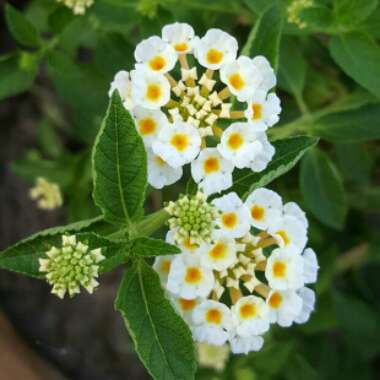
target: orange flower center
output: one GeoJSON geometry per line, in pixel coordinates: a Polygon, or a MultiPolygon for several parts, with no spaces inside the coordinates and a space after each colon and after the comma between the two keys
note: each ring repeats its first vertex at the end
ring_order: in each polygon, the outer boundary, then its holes
{"type": "Polygon", "coordinates": [[[210,64],[218,64],[222,61],[224,54],[224,53],[216,49],[212,48],[207,53],[207,62],[210,64]]]}
{"type": "Polygon", "coordinates": [[[283,241],[285,246],[287,246],[290,242],[290,240],[285,230],[280,230],[275,233],[278,235],[280,235],[283,241]]]}
{"type": "Polygon", "coordinates": [[[273,273],[274,276],[280,278],[281,278],[285,277],[286,273],[286,264],[283,262],[277,261],[279,262],[275,262],[272,269],[273,273]]]}
{"type": "Polygon", "coordinates": [[[236,150],[240,148],[244,141],[240,133],[232,133],[228,138],[227,144],[231,149],[236,150]]]}
{"type": "Polygon", "coordinates": [[[185,282],[192,284],[196,284],[200,282],[202,279],[202,273],[200,269],[196,267],[188,267],[186,273],[185,278],[185,282]]]}
{"type": "Polygon", "coordinates": [[[196,304],[196,300],[188,300],[183,298],[179,298],[178,301],[178,302],[180,306],[183,311],[188,311],[193,310],[196,304]]]}
{"type": "Polygon", "coordinates": [[[245,82],[242,77],[239,73],[233,73],[229,78],[229,84],[235,89],[239,91],[240,90],[245,86],[245,82]]]}
{"type": "Polygon", "coordinates": [[[160,268],[161,272],[165,273],[169,273],[171,265],[171,261],[167,260],[164,260],[162,263],[160,268]]]}
{"type": "Polygon", "coordinates": [[[181,52],[179,53],[186,51],[188,48],[188,44],[184,42],[182,43],[178,43],[174,45],[174,49],[178,52],[181,52]]]}
{"type": "Polygon", "coordinates": [[[210,157],[206,159],[204,163],[204,169],[205,173],[209,174],[215,172],[217,172],[220,168],[220,164],[218,159],[214,157],[210,157]]]}
{"type": "Polygon", "coordinates": [[[223,259],[226,253],[227,248],[225,244],[218,242],[220,243],[216,243],[209,252],[209,256],[214,259],[216,260],[221,259],[223,259]]]}
{"type": "Polygon", "coordinates": [[[161,56],[155,56],[149,61],[149,65],[151,69],[155,71],[159,71],[163,69],[164,68],[166,64],[166,60],[161,56]]]}
{"type": "Polygon", "coordinates": [[[232,213],[226,213],[222,215],[222,222],[225,227],[229,228],[233,228],[236,226],[237,222],[237,217],[235,213],[231,212],[232,213]]]}
{"type": "Polygon", "coordinates": [[[250,319],[255,317],[257,313],[256,307],[254,304],[248,303],[240,307],[240,314],[241,318],[246,319],[250,319]]]}
{"type": "Polygon", "coordinates": [[[253,114],[252,119],[254,120],[258,120],[262,118],[262,105],[260,104],[254,103],[253,105],[252,103],[252,108],[253,114]]]}
{"type": "Polygon", "coordinates": [[[219,325],[222,321],[222,313],[217,309],[209,309],[206,313],[206,321],[210,323],[219,325]]]}
{"type": "Polygon", "coordinates": [[[183,151],[187,148],[188,144],[188,136],[184,134],[176,133],[178,134],[173,135],[172,140],[171,138],[171,143],[176,149],[177,150],[182,152],[183,151]]]}
{"type": "Polygon", "coordinates": [[[139,129],[141,134],[144,135],[150,135],[154,133],[156,129],[156,121],[149,117],[142,119],[139,122],[139,129]]]}
{"type": "Polygon", "coordinates": [[[155,102],[159,100],[161,96],[161,89],[159,85],[155,84],[149,84],[147,87],[146,96],[150,101],[155,102]]]}
{"type": "Polygon", "coordinates": [[[282,297],[280,293],[276,292],[272,294],[269,300],[269,304],[272,308],[276,309],[280,307],[282,302],[282,297]]]}
{"type": "Polygon", "coordinates": [[[264,217],[265,212],[264,208],[261,207],[257,205],[253,205],[251,209],[251,214],[252,218],[259,221],[263,219],[264,217]]]}

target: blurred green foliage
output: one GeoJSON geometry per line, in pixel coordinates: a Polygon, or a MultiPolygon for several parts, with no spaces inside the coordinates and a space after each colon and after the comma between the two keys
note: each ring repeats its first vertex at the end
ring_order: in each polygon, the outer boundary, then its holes
{"type": "MultiPolygon", "coordinates": [[[[30,0],[22,10],[6,4],[5,13],[9,31],[18,47],[0,57],[0,100],[28,91],[31,99],[36,99],[40,107],[36,125],[38,145],[23,158],[12,163],[12,168],[20,177],[33,182],[38,175],[60,184],[64,193],[68,220],[75,221],[95,216],[98,212],[90,201],[92,180],[90,169],[90,150],[106,109],[108,88],[115,72],[121,69],[132,70],[134,60],[133,53],[135,43],[152,34],[159,34],[162,26],[169,22],[182,21],[190,23],[200,36],[210,27],[219,27],[234,35],[248,55],[264,54],[278,70],[279,80],[278,88],[283,107],[280,124],[270,131],[271,140],[275,140],[299,134],[321,137],[320,142],[302,160],[301,165],[271,184],[285,199],[299,202],[311,218],[310,244],[318,253],[321,269],[317,289],[318,300],[316,310],[308,324],[288,329],[275,329],[260,352],[231,358],[224,372],[219,374],[203,368],[198,371],[198,379],[216,379],[259,380],[276,379],[296,380],[323,379],[365,380],[380,378],[380,287],[378,279],[380,268],[380,187],[379,157],[380,113],[380,5],[377,0],[314,0],[311,6],[299,9],[297,16],[301,23],[290,23],[289,7],[291,0],[208,0],[97,0],[84,16],[74,16],[70,10],[52,0],[30,0]]],[[[150,191],[152,205],[158,205],[186,188],[183,182],[160,193],[150,191]]]]}

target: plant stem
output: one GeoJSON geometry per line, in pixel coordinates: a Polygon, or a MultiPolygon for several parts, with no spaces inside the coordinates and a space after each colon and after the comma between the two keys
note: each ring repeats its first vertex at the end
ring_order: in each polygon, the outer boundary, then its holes
{"type": "Polygon", "coordinates": [[[162,209],[147,216],[138,223],[137,222],[136,228],[136,232],[138,236],[149,236],[151,235],[166,223],[166,222],[169,218],[169,214],[164,210],[166,209],[162,209]]]}

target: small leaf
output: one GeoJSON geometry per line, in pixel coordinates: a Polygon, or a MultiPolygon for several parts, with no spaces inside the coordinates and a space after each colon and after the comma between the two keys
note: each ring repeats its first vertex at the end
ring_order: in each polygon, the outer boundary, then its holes
{"type": "Polygon", "coordinates": [[[305,82],[306,68],[306,63],[299,45],[299,41],[291,38],[286,38],[281,45],[280,55],[279,76],[279,83],[280,87],[297,97],[302,98],[302,94],[305,82]]]}
{"type": "Polygon", "coordinates": [[[281,5],[275,2],[272,6],[266,9],[264,13],[261,14],[249,35],[247,42],[242,51],[242,54],[252,57],[259,55],[265,56],[271,64],[275,71],[277,71],[278,63],[279,49],[282,32],[284,16],[284,13],[281,5]]]}
{"type": "Polygon", "coordinates": [[[332,56],[338,65],[342,68],[345,73],[380,99],[380,48],[374,39],[363,33],[355,32],[345,35],[335,36],[330,40],[329,49],[332,56]]]}
{"type": "Polygon", "coordinates": [[[127,269],[118,292],[115,304],[116,309],[123,315],[125,323],[135,345],[135,349],[141,360],[153,378],[157,380],[193,380],[196,367],[195,355],[191,333],[187,325],[175,311],[170,302],[166,299],[156,272],[142,260],[137,260],[132,267],[127,269]]]}
{"type": "Polygon", "coordinates": [[[41,40],[36,29],[24,15],[19,11],[8,3],[5,3],[5,10],[6,20],[10,31],[17,42],[27,47],[35,48],[40,46],[41,40]]]}
{"type": "Polygon", "coordinates": [[[164,255],[171,255],[180,253],[181,251],[179,248],[162,240],[145,237],[139,237],[131,242],[132,246],[131,247],[131,254],[138,256],[143,256],[150,257],[164,255]]]}
{"type": "Polygon", "coordinates": [[[311,130],[313,134],[334,142],[355,142],[366,141],[379,138],[380,136],[380,104],[369,104],[362,107],[347,111],[330,113],[323,116],[316,120],[312,126],[311,130]]]}
{"type": "Polygon", "coordinates": [[[356,24],[360,23],[367,19],[372,13],[378,5],[378,0],[334,0],[334,15],[337,23],[346,27],[351,28],[356,24]]]}
{"type": "MultiPolygon", "coordinates": [[[[0,253],[0,268],[19,273],[33,277],[42,278],[43,276],[39,271],[39,259],[45,256],[46,252],[53,246],[61,247],[61,242],[63,231],[68,231],[68,226],[46,230],[41,232],[17,243],[0,253]]],[[[100,273],[104,271],[103,268],[108,270],[111,265],[109,261],[112,261],[113,256],[120,253],[121,243],[115,243],[105,238],[90,232],[76,233],[77,239],[89,245],[90,249],[102,248],[102,254],[107,258],[100,264],[100,273]]],[[[75,228],[79,228],[78,222],[75,228]]],[[[87,224],[85,222],[82,226],[87,224]]]]}
{"type": "Polygon", "coordinates": [[[49,15],[48,20],[49,26],[52,32],[56,34],[60,34],[70,23],[75,18],[72,11],[68,8],[64,6],[54,9],[53,12],[49,15]]]}
{"type": "Polygon", "coordinates": [[[104,121],[96,140],[93,151],[93,163],[94,185],[93,197],[96,204],[102,211],[106,220],[114,223],[129,224],[137,217],[141,216],[147,181],[147,166],[145,149],[141,138],[137,132],[132,118],[123,106],[118,92],[114,92],[104,121]]]}
{"type": "Polygon", "coordinates": [[[303,160],[301,165],[300,182],[301,191],[308,209],[314,214],[316,218],[326,225],[336,229],[341,229],[344,224],[347,212],[347,206],[341,176],[333,163],[326,154],[314,149],[313,151],[307,154],[303,160]]]}
{"type": "Polygon", "coordinates": [[[231,190],[237,192],[242,197],[247,197],[254,189],[265,186],[278,177],[284,174],[294,167],[298,161],[307,150],[318,142],[317,138],[305,136],[298,136],[276,141],[273,144],[276,150],[276,154],[265,170],[259,173],[254,173],[249,169],[237,171],[234,180],[234,184],[231,190]]]}
{"type": "Polygon", "coordinates": [[[38,58],[33,54],[22,52],[24,53],[1,56],[0,59],[0,100],[19,94],[28,90],[32,86],[38,70],[38,58]]]}

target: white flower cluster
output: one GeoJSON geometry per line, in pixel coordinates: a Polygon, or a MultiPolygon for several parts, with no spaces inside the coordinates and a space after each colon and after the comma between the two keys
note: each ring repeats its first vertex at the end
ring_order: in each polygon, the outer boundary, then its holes
{"type": "Polygon", "coordinates": [[[306,248],[308,223],[304,213],[295,202],[283,204],[281,197],[271,190],[261,188],[252,192],[244,203],[234,192],[213,200],[212,203],[219,211],[212,233],[212,240],[201,243],[188,242],[184,244],[178,243],[174,238],[177,232],[175,227],[168,232],[167,241],[178,246],[183,252],[178,255],[157,257],[154,266],[164,287],[179,312],[190,326],[195,341],[216,345],[222,345],[229,341],[232,353],[244,353],[260,350],[263,344],[263,334],[275,323],[283,327],[306,322],[314,308],[315,293],[305,285],[317,282],[318,264],[316,256],[312,249],[306,248]]]}
{"type": "Polygon", "coordinates": [[[34,187],[30,189],[29,194],[30,198],[36,201],[38,208],[45,210],[52,210],[61,207],[63,203],[62,195],[58,184],[49,181],[42,177],[38,177],[34,187]]]}
{"type": "Polygon", "coordinates": [[[79,15],[83,15],[89,7],[93,5],[94,1],[95,0],[57,0],[57,2],[63,3],[66,7],[71,8],[74,14],[79,15]]]}
{"type": "Polygon", "coordinates": [[[130,110],[136,122],[136,127],[144,142],[148,153],[148,182],[154,187],[159,189],[176,182],[182,177],[183,166],[190,163],[192,177],[206,195],[222,191],[232,186],[232,173],[235,168],[248,168],[256,172],[264,170],[274,154],[274,148],[268,141],[265,131],[278,122],[281,109],[279,98],[273,93],[268,92],[277,84],[274,72],[266,58],[262,56],[251,58],[244,56],[237,57],[238,47],[236,39],[220,29],[211,29],[201,38],[195,36],[193,28],[186,23],[175,23],[162,28],[162,37],[152,36],[138,44],[135,51],[135,69],[130,72],[122,71],[117,73],[111,85],[109,95],[118,90],[126,109],[130,110]],[[222,129],[218,120],[233,120],[226,129],[222,129]],[[168,72],[173,71],[180,72],[180,79],[176,79],[168,72]],[[239,106],[237,110],[232,110],[233,98],[239,106]]]}

